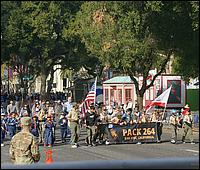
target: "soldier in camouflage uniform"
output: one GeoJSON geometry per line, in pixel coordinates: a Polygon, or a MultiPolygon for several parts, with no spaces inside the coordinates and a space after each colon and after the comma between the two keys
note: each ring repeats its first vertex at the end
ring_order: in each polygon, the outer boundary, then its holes
{"type": "Polygon", "coordinates": [[[15,164],[30,164],[38,162],[40,159],[39,147],[36,140],[34,136],[30,133],[31,119],[30,117],[22,117],[21,119],[22,131],[18,133],[14,136],[13,137],[10,144],[10,148],[9,152],[11,157],[11,161],[15,164]]]}

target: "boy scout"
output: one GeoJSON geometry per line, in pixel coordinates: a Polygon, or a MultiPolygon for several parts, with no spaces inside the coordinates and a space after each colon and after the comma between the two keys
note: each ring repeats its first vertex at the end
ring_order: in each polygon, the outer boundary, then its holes
{"type": "Polygon", "coordinates": [[[185,139],[187,134],[188,136],[188,137],[190,140],[191,144],[195,144],[193,138],[192,133],[192,129],[193,119],[191,113],[191,111],[189,110],[187,111],[186,112],[183,118],[183,131],[182,142],[185,143],[185,139]]]}
{"type": "Polygon", "coordinates": [[[22,131],[13,136],[12,140],[11,140],[9,152],[11,157],[11,161],[15,164],[31,164],[39,161],[40,159],[39,147],[34,136],[30,133],[31,119],[30,117],[22,117],[21,119],[22,131]]]}
{"type": "Polygon", "coordinates": [[[176,112],[172,112],[172,116],[171,114],[169,121],[171,128],[171,143],[175,144],[177,141],[177,130],[178,126],[177,128],[178,123],[178,119],[176,115],[176,112]]]}

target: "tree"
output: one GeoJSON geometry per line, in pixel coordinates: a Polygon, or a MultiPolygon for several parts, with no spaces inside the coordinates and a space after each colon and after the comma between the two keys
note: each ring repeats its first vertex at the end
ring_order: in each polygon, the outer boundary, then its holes
{"type": "Polygon", "coordinates": [[[186,34],[191,31],[191,28],[191,18],[187,17],[189,10],[184,13],[184,21],[187,26],[181,27],[181,37],[179,32],[180,25],[179,27],[181,16],[180,9],[190,8],[190,4],[186,1],[184,5],[181,5],[182,2],[178,2],[146,1],[131,1],[117,2],[86,2],[81,6],[81,10],[78,12],[75,20],[72,25],[73,31],[70,33],[77,36],[80,36],[85,45],[92,55],[97,56],[102,63],[110,65],[111,67],[118,68],[131,77],[135,85],[138,103],[140,112],[143,108],[143,97],[146,90],[154,84],[156,77],[165,71],[166,64],[169,61],[172,54],[182,56],[183,48],[179,43],[187,39],[191,38],[191,34],[186,34]],[[156,68],[158,71],[149,84],[147,84],[147,79],[150,70],[156,68]],[[139,84],[138,77],[143,76],[143,80],[141,86],[139,84]]]}
{"type": "Polygon", "coordinates": [[[191,1],[187,2],[186,0],[186,2],[179,4],[179,10],[178,12],[179,14],[177,18],[178,22],[177,26],[179,26],[179,29],[177,29],[177,34],[181,37],[182,35],[182,38],[176,43],[179,49],[180,49],[177,57],[174,63],[174,71],[177,73],[182,75],[186,82],[188,82],[190,78],[194,78],[199,77],[199,25],[199,1],[191,1]]]}
{"type": "MultiPolygon", "coordinates": [[[[183,76],[187,83],[189,78],[196,78],[199,74],[199,38],[198,40],[199,34],[199,15],[198,17],[199,9],[199,1],[187,1],[183,2],[173,1],[171,2],[166,2],[162,7],[162,12],[160,16],[152,16],[157,18],[157,23],[159,26],[154,29],[156,36],[162,39],[162,42],[169,43],[172,45],[175,50],[174,53],[175,57],[173,65],[174,72],[183,76]],[[171,42],[166,38],[171,37],[172,41],[171,42]]],[[[168,44],[164,45],[167,46],[168,44]]]]}
{"type": "Polygon", "coordinates": [[[9,62],[8,62],[11,57],[10,54],[11,54],[8,48],[7,47],[7,46],[9,42],[6,41],[6,36],[5,31],[7,27],[9,18],[11,14],[12,11],[20,5],[20,1],[14,1],[16,2],[8,1],[1,1],[1,61],[2,63],[6,63],[9,64],[9,62]]]}
{"type": "Polygon", "coordinates": [[[66,28],[69,22],[73,17],[74,14],[78,11],[80,6],[82,2],[71,2],[59,1],[55,2],[37,1],[36,2],[30,1],[25,1],[20,3],[20,5],[10,12],[10,16],[4,33],[6,42],[9,42],[6,46],[10,54],[13,53],[17,54],[23,62],[30,64],[34,67],[35,75],[41,76],[41,85],[42,83],[41,91],[42,95],[45,95],[46,87],[46,79],[49,74],[53,75],[54,70],[53,66],[57,64],[62,64],[63,59],[65,62],[70,54],[72,48],[70,48],[71,41],[64,39],[62,34],[63,28],[66,28]]]}

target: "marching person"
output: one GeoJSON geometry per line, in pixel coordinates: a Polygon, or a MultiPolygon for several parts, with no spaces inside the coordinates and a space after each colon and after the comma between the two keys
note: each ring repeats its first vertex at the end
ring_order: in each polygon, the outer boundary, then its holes
{"type": "Polygon", "coordinates": [[[21,108],[19,115],[20,118],[24,116],[26,116],[24,115],[28,113],[29,118],[31,115],[31,111],[29,107],[30,106],[25,104],[24,107],[21,108]]]}
{"type": "Polygon", "coordinates": [[[147,121],[146,111],[142,111],[142,113],[140,117],[139,118],[139,122],[137,123],[146,123],[147,121]]]}
{"type": "Polygon", "coordinates": [[[61,139],[62,143],[66,142],[67,132],[68,126],[68,122],[67,118],[66,118],[64,113],[61,113],[60,118],[58,123],[60,126],[61,135],[61,139]]]}
{"type": "Polygon", "coordinates": [[[36,140],[34,136],[30,133],[31,119],[30,117],[22,117],[21,119],[22,131],[18,133],[14,136],[13,137],[11,141],[10,146],[9,152],[11,157],[11,161],[15,164],[30,164],[38,162],[40,160],[40,156],[39,147],[36,140]]]}
{"type": "Polygon", "coordinates": [[[183,131],[182,142],[185,143],[186,134],[187,136],[188,134],[188,136],[190,140],[191,144],[195,144],[193,140],[192,131],[193,118],[192,117],[190,109],[189,111],[188,109],[185,113],[184,117],[183,118],[183,127],[182,125],[183,131]]]}
{"type": "Polygon", "coordinates": [[[123,115],[122,120],[123,118],[123,124],[125,125],[129,124],[128,125],[135,123],[133,121],[133,115],[132,108],[129,108],[125,111],[127,112],[123,115]]]}
{"type": "Polygon", "coordinates": [[[63,113],[63,105],[61,101],[62,100],[57,100],[59,101],[55,102],[55,114],[56,112],[57,116],[60,116],[61,113],[63,113]]]}
{"type": "Polygon", "coordinates": [[[66,101],[63,105],[63,111],[67,116],[68,114],[72,109],[73,105],[72,101],[72,97],[70,97],[72,96],[68,97],[67,103],[66,101]]]}
{"type": "Polygon", "coordinates": [[[96,146],[95,142],[96,142],[94,138],[96,134],[97,128],[96,124],[97,122],[98,115],[96,113],[94,105],[90,105],[89,109],[86,113],[84,119],[85,119],[84,121],[84,125],[86,128],[87,134],[86,141],[89,146],[96,146]]]}
{"type": "Polygon", "coordinates": [[[39,102],[38,101],[36,102],[35,103],[32,108],[32,115],[36,115],[39,116],[39,112],[41,111],[41,107],[39,102]]]}
{"type": "Polygon", "coordinates": [[[157,130],[158,138],[157,142],[160,143],[161,141],[161,137],[162,133],[163,123],[162,124],[164,113],[160,110],[158,110],[157,113],[157,120],[158,118],[157,125],[157,130]]]}
{"type": "Polygon", "coordinates": [[[18,114],[19,112],[18,108],[17,107],[13,101],[14,100],[11,100],[9,105],[7,107],[7,113],[9,117],[11,114],[11,113],[15,112],[14,113],[18,114]]]}
{"type": "Polygon", "coordinates": [[[47,147],[52,147],[54,140],[53,142],[54,138],[54,135],[53,137],[54,133],[54,124],[51,118],[52,118],[50,114],[49,116],[48,114],[47,119],[44,125],[44,130],[45,128],[44,133],[44,147],[49,146],[47,147]]]}
{"type": "MultiPolygon", "coordinates": [[[[67,117],[68,113],[72,110],[73,105],[72,101],[72,97],[70,95],[67,100],[63,105],[63,111],[67,117]]],[[[69,127],[68,125],[68,130],[67,134],[69,134],[66,136],[70,137],[71,132],[69,127]]]]}
{"type": "Polygon", "coordinates": [[[46,120],[44,107],[42,110],[41,108],[41,110],[38,114],[40,115],[38,115],[39,129],[39,143],[43,143],[44,141],[44,124],[46,120]]]}
{"type": "Polygon", "coordinates": [[[7,124],[6,122],[8,129],[9,134],[10,136],[10,140],[16,133],[17,127],[18,121],[17,121],[15,113],[13,113],[15,112],[11,113],[11,118],[10,116],[7,120],[7,124]]]}
{"type": "Polygon", "coordinates": [[[47,112],[48,112],[49,115],[51,115],[51,121],[52,121],[54,125],[53,130],[54,134],[53,132],[53,141],[55,141],[55,132],[57,123],[55,119],[55,113],[54,109],[53,104],[50,104],[50,105],[47,112]]]}
{"type": "Polygon", "coordinates": [[[6,119],[5,118],[6,114],[5,113],[1,113],[1,146],[4,146],[3,140],[4,141],[7,130],[6,129],[6,119]]]}
{"type": "Polygon", "coordinates": [[[108,118],[108,116],[107,109],[103,108],[105,109],[102,108],[102,112],[101,110],[98,122],[99,123],[98,128],[98,132],[97,132],[98,134],[96,135],[99,135],[99,144],[103,144],[104,142],[107,146],[109,143],[108,134],[108,132],[109,134],[107,125],[109,121],[108,118]]]}
{"type": "Polygon", "coordinates": [[[126,106],[125,110],[130,109],[134,110],[132,109],[134,109],[134,105],[132,101],[132,99],[129,99],[126,105],[126,106]]]}
{"type": "Polygon", "coordinates": [[[39,138],[39,124],[37,115],[33,115],[31,127],[31,133],[37,138],[39,138]]]}
{"type": "Polygon", "coordinates": [[[77,148],[78,146],[78,141],[80,132],[79,119],[80,118],[79,111],[79,105],[75,103],[74,102],[72,109],[69,113],[67,117],[67,118],[69,121],[69,126],[71,130],[71,142],[72,148],[77,148]]]}
{"type": "Polygon", "coordinates": [[[176,114],[176,112],[172,112],[172,114],[169,119],[169,121],[171,128],[171,143],[175,144],[177,141],[177,130],[178,120],[176,114]]]}

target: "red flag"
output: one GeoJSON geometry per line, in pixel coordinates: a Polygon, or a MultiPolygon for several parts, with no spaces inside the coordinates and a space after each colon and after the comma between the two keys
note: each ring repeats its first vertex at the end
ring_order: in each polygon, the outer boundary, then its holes
{"type": "Polygon", "coordinates": [[[168,99],[170,94],[171,88],[173,86],[171,86],[160,95],[155,99],[148,105],[146,107],[146,112],[147,112],[154,106],[166,107],[168,99]]]}
{"type": "Polygon", "coordinates": [[[81,107],[81,111],[82,117],[83,119],[87,111],[88,110],[91,103],[95,103],[96,95],[96,89],[97,77],[96,79],[90,90],[87,95],[85,99],[82,103],[80,107],[81,107]]]}

